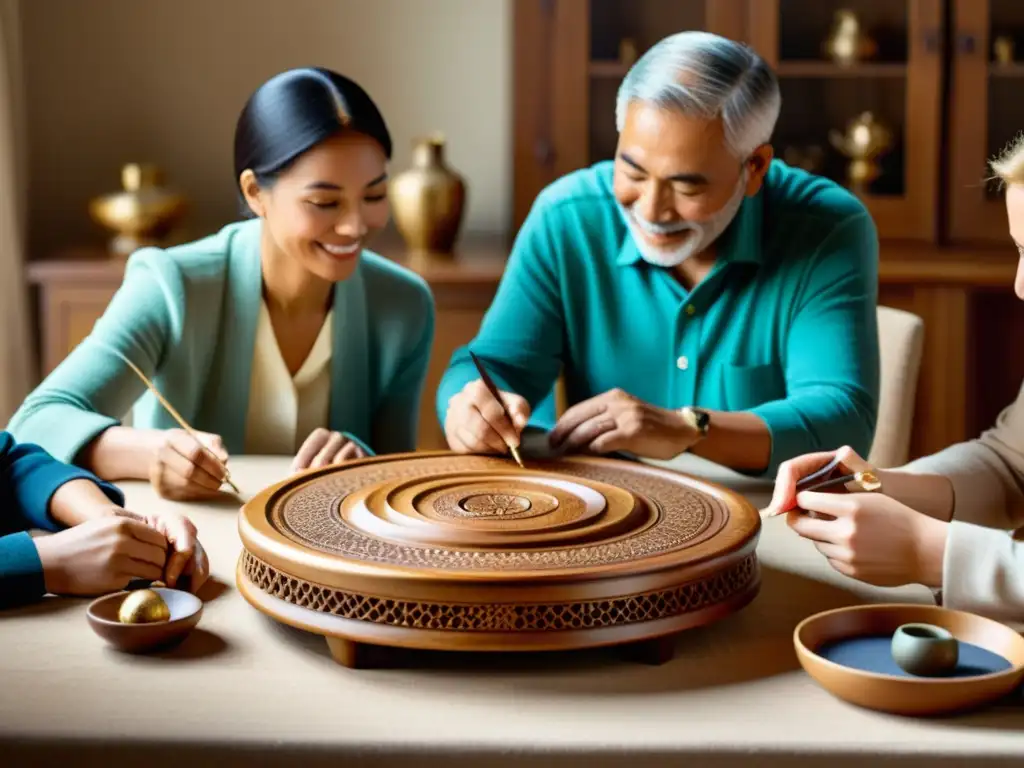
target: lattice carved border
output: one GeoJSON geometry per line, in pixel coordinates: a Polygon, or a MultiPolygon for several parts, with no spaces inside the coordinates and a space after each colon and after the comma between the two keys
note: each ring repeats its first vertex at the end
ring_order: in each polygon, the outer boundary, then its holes
{"type": "Polygon", "coordinates": [[[667,589],[612,599],[549,604],[482,604],[436,603],[390,599],[348,592],[322,586],[285,574],[245,550],[242,555],[244,571],[252,583],[265,593],[304,608],[353,620],[413,629],[474,632],[526,632],[595,629],[657,620],[699,611],[724,602],[749,590],[760,576],[756,554],[752,553],[734,565],[705,578],[667,589]]]}

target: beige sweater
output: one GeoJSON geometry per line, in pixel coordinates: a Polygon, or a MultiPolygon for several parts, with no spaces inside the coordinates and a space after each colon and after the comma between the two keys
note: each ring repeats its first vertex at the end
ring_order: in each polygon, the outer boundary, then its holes
{"type": "Polygon", "coordinates": [[[949,608],[968,611],[1007,621],[1024,622],[1024,542],[1016,540],[1024,535],[1024,389],[1023,385],[1015,402],[1000,413],[995,425],[977,439],[952,446],[934,455],[914,461],[903,469],[908,472],[941,474],[949,478],[954,488],[954,503],[943,567],[942,604],[949,608]]]}

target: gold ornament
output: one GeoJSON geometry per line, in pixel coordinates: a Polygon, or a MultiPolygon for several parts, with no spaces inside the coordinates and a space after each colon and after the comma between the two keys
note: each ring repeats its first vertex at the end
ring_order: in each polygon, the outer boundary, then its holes
{"type": "Polygon", "coordinates": [[[846,172],[851,187],[861,191],[880,175],[880,168],[876,159],[890,149],[893,143],[892,132],[883,124],[876,120],[872,112],[866,111],[848,124],[845,135],[834,130],[830,132],[829,137],[831,144],[851,161],[846,172]]]}
{"type": "Polygon", "coordinates": [[[463,178],[446,164],[444,155],[445,141],[444,136],[437,135],[415,142],[411,168],[399,174],[389,186],[388,193],[397,227],[413,256],[434,255],[451,256],[460,229],[466,196],[466,186],[463,178]]]}
{"type": "Polygon", "coordinates": [[[1014,62],[1015,43],[1012,37],[1005,35],[1001,35],[994,40],[993,47],[994,56],[997,63],[1001,65],[1008,65],[1014,62]]]}
{"type": "Polygon", "coordinates": [[[630,68],[637,60],[638,56],[638,50],[636,42],[631,38],[624,38],[619,42],[618,56],[620,64],[630,68]]]}
{"type": "Polygon", "coordinates": [[[877,44],[866,34],[860,21],[854,12],[848,9],[842,9],[835,12],[832,31],[823,46],[826,57],[830,58],[838,65],[844,67],[853,65],[860,61],[872,58],[877,53],[877,44]]]}
{"type": "Polygon", "coordinates": [[[162,172],[155,165],[132,163],[124,166],[121,173],[123,191],[101,196],[92,200],[89,205],[90,216],[99,224],[117,233],[110,243],[111,252],[119,256],[127,256],[141,247],[165,245],[169,234],[183,217],[187,207],[186,200],[182,196],[162,187],[162,172]]]}
{"type": "Polygon", "coordinates": [[[118,614],[119,622],[127,624],[136,624],[162,622],[170,619],[169,609],[163,598],[156,591],[149,589],[143,589],[130,592],[121,603],[118,614]]]}

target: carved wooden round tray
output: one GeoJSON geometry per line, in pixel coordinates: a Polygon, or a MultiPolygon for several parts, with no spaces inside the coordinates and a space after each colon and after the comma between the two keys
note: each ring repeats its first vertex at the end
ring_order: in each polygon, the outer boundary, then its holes
{"type": "Polygon", "coordinates": [[[761,580],[755,549],[760,529],[760,515],[743,497],[718,486],[676,472],[630,461],[595,457],[573,457],[527,462],[525,470],[504,457],[469,456],[438,451],[370,457],[331,468],[305,472],[264,490],[242,508],[238,526],[244,549],[236,569],[240,591],[255,608],[284,623],[325,636],[337,661],[356,667],[361,644],[452,650],[543,650],[593,647],[657,639],[720,619],[746,605],[756,594],[761,580]]]}

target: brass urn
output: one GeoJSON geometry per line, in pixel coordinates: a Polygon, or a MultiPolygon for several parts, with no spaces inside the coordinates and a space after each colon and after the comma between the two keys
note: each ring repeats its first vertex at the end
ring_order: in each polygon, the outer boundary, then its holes
{"type": "Polygon", "coordinates": [[[119,256],[127,256],[141,247],[166,244],[168,236],[180,222],[187,210],[187,202],[184,197],[164,187],[161,169],[151,164],[132,163],[124,165],[121,172],[122,191],[94,198],[89,205],[89,212],[94,221],[116,233],[110,243],[112,253],[119,256]]]}
{"type": "Polygon", "coordinates": [[[850,161],[846,171],[850,188],[858,192],[863,192],[882,173],[877,159],[892,148],[894,141],[893,132],[869,111],[865,111],[847,125],[845,133],[832,130],[829,135],[830,143],[850,161]]]}
{"type": "Polygon", "coordinates": [[[860,20],[852,10],[840,9],[835,12],[833,25],[830,35],[823,44],[824,54],[840,67],[848,67],[864,60],[871,59],[877,52],[877,43],[866,33],[860,20]]]}
{"type": "Polygon", "coordinates": [[[443,136],[436,135],[414,142],[411,167],[395,177],[389,186],[389,197],[396,225],[412,256],[451,256],[461,226],[466,197],[466,185],[462,177],[448,166],[445,159],[445,140],[443,136]]]}
{"type": "Polygon", "coordinates": [[[993,44],[993,50],[996,63],[1002,66],[1014,64],[1015,43],[1014,39],[1007,35],[1000,35],[995,40],[993,44]]]}

